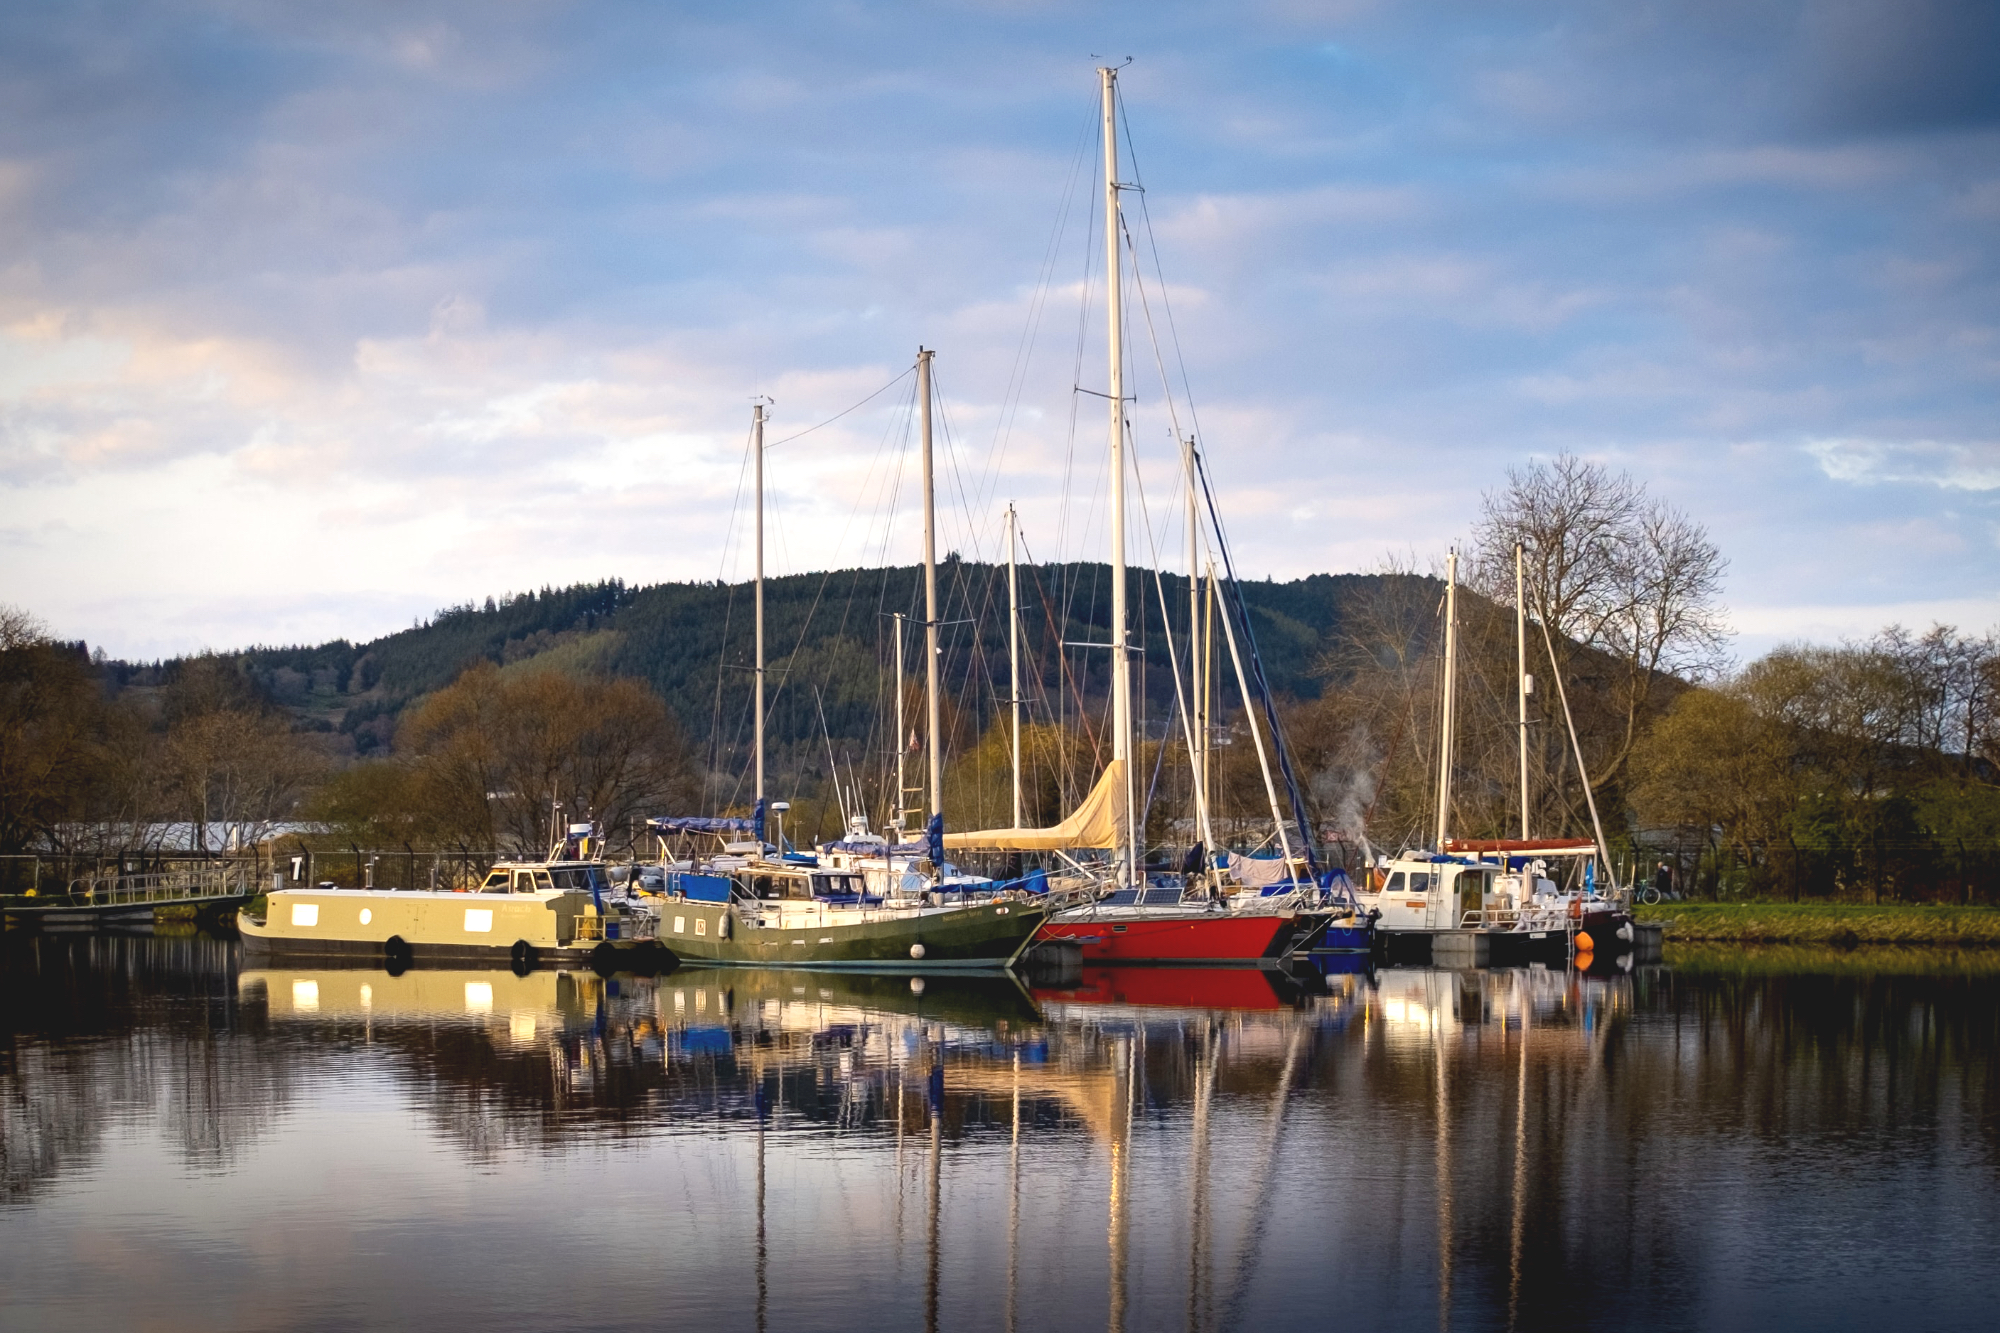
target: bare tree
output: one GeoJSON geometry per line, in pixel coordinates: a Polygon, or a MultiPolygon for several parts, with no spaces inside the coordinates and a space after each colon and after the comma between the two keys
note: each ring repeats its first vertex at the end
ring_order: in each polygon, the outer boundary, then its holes
{"type": "MultiPolygon", "coordinates": [[[[1664,502],[1650,499],[1634,479],[1578,457],[1566,455],[1509,471],[1507,486],[1485,495],[1469,583],[1496,605],[1512,607],[1515,599],[1515,547],[1524,549],[1530,617],[1547,619],[1554,632],[1555,669],[1571,682],[1574,695],[1605,715],[1577,718],[1589,743],[1592,787],[1601,789],[1621,783],[1634,747],[1657,706],[1663,678],[1702,679],[1721,668],[1726,635],[1719,595],[1726,562],[1701,525],[1664,502]]],[[[1558,727],[1546,727],[1540,737],[1545,762],[1558,771],[1566,766],[1558,727]]]]}

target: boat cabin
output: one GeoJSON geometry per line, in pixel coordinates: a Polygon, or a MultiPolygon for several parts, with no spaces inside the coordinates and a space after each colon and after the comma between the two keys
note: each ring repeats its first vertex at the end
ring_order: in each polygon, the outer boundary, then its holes
{"type": "Polygon", "coordinates": [[[1383,873],[1379,889],[1357,895],[1364,906],[1379,910],[1378,931],[1433,931],[1458,929],[1468,913],[1479,914],[1490,909],[1508,910],[1513,904],[1499,902],[1502,886],[1497,883],[1504,867],[1492,863],[1462,861],[1454,858],[1426,859],[1399,858],[1391,862],[1383,873]]]}
{"type": "Polygon", "coordinates": [[[495,864],[476,892],[488,894],[519,894],[560,891],[568,891],[604,894],[610,892],[611,886],[602,864],[593,862],[573,863],[503,863],[495,864]]]}
{"type": "Polygon", "coordinates": [[[879,897],[866,893],[863,877],[858,873],[829,872],[768,865],[753,865],[738,872],[738,884],[747,889],[749,895],[761,902],[790,901],[823,905],[854,905],[880,902],[879,897]]]}

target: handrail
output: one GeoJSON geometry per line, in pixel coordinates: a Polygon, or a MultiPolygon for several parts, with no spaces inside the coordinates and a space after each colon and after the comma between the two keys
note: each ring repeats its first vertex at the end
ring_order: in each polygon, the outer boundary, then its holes
{"type": "Polygon", "coordinates": [[[247,898],[251,896],[252,877],[241,873],[241,868],[224,867],[216,869],[180,870],[138,875],[92,876],[73,880],[68,887],[69,896],[82,898],[90,906],[140,905],[200,899],[247,898]]]}

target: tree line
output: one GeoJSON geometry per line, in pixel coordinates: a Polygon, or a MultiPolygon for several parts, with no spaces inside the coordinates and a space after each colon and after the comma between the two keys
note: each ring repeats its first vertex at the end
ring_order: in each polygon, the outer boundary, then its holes
{"type": "MultiPolygon", "coordinates": [[[[1452,836],[1588,836],[1592,809],[1625,865],[1671,860],[1683,887],[1718,896],[1992,899],[2000,866],[1995,700],[2000,694],[1996,637],[1890,628],[1863,644],[1785,647],[1743,667],[1726,657],[1720,552],[1699,525],[1612,470],[1568,456],[1518,469],[1488,496],[1459,561],[1452,836]],[[1517,717],[1523,618],[1531,693],[1525,730],[1517,717]]],[[[0,620],[0,853],[160,851],[173,828],[198,852],[262,836],[281,821],[314,825],[321,846],[479,857],[540,854],[560,819],[593,817],[623,843],[654,813],[748,811],[748,588],[693,583],[635,590],[615,581],[470,603],[375,643],[210,654],[149,666],[111,662],[9,610],[0,620]]],[[[1444,588],[1438,570],[1391,566],[1375,573],[1246,584],[1245,597],[1317,841],[1340,860],[1426,843],[1437,829],[1444,588]]],[[[917,822],[925,795],[893,791],[897,752],[913,787],[923,775],[918,570],[884,569],[792,576],[769,584],[771,793],[794,804],[786,828],[796,841],[835,836],[856,812],[879,828],[901,804],[917,822]],[[907,651],[904,680],[891,667],[898,611],[907,651]]],[[[1024,569],[1024,820],[1053,823],[1080,798],[1108,756],[1106,654],[1062,646],[1103,636],[1109,567],[1087,563],[1024,569]]],[[[1013,818],[1003,568],[946,561],[946,812],[957,828],[997,826],[1013,818]]],[[[1145,597],[1138,761],[1150,842],[1168,862],[1194,837],[1189,767],[1161,634],[1177,635],[1185,667],[1187,581],[1166,575],[1145,597]]],[[[1225,660],[1209,800],[1219,841],[1248,847],[1270,839],[1270,798],[1225,660]]]]}

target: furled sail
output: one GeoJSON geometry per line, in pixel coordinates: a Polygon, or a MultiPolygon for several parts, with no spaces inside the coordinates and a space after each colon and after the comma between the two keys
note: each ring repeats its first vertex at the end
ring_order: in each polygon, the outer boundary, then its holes
{"type": "Polygon", "coordinates": [[[1114,760],[1108,763],[1095,786],[1069,816],[1056,826],[1044,828],[1011,828],[945,834],[943,839],[946,849],[1021,851],[1084,848],[1110,848],[1122,846],[1128,817],[1125,760],[1114,760]]]}

